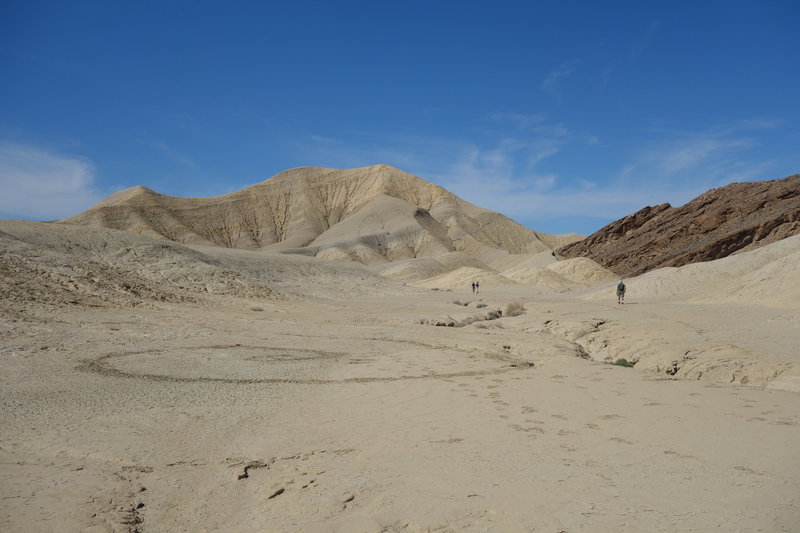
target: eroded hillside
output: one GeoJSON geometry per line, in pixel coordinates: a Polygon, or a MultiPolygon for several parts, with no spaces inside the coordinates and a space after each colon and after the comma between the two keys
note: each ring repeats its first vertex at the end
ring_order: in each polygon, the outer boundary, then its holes
{"type": "Polygon", "coordinates": [[[722,258],[735,253],[747,251],[800,233],[800,174],[779,180],[739,183],[708,191],[685,205],[676,208],[666,204],[646,208],[610,224],[583,240],[567,245],[557,251],[564,258],[588,257],[617,273],[628,277],[666,266],[674,267],[722,258]]]}
{"type": "Polygon", "coordinates": [[[443,188],[389,166],[379,165],[360,169],[338,170],[310,167],[289,170],[263,182],[230,194],[209,198],[168,197],[141,186],[118,192],[85,212],[64,221],[70,224],[100,226],[158,237],[185,244],[207,244],[230,248],[285,251],[343,261],[352,261],[375,265],[411,258],[432,257],[454,252],[464,252],[486,263],[504,254],[533,253],[550,250],[580,237],[575,235],[561,236],[538,233],[522,226],[502,215],[465,202],[443,188]]]}

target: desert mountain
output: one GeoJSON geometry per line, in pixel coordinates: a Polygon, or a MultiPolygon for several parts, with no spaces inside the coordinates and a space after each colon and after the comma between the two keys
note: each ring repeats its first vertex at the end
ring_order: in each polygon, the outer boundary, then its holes
{"type": "Polygon", "coordinates": [[[578,235],[553,235],[532,231],[499,214],[465,202],[443,188],[389,166],[379,165],[346,170],[305,167],[285,171],[263,182],[230,194],[209,198],[188,198],[167,196],[140,186],[118,192],[86,211],[65,221],[70,224],[112,228],[193,245],[212,245],[229,248],[288,252],[347,262],[358,262],[374,267],[404,260],[445,256],[463,258],[466,262],[449,265],[449,269],[465,266],[485,266],[514,254],[533,254],[554,249],[579,239],[578,235]]]}
{"type": "Polygon", "coordinates": [[[648,207],[610,224],[583,240],[566,245],[556,252],[565,258],[588,257],[622,276],[629,277],[662,267],[670,266],[674,267],[722,258],[735,253],[747,251],[800,233],[800,175],[794,175],[780,180],[730,184],[707,192],[681,207],[675,208],[667,204],[648,207]]]}

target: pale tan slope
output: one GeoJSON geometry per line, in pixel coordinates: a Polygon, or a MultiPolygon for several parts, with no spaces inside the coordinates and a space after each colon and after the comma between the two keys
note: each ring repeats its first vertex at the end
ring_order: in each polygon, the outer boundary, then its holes
{"type": "Polygon", "coordinates": [[[34,311],[41,306],[87,305],[96,307],[149,306],[157,302],[201,301],[215,295],[241,298],[270,299],[311,294],[317,297],[346,294],[390,294],[402,288],[399,284],[376,274],[360,264],[340,264],[313,258],[282,254],[223,249],[218,247],[193,248],[141,235],[104,228],[91,228],[60,224],[6,220],[0,220],[0,301],[4,308],[18,312],[34,311]]]}
{"type": "Polygon", "coordinates": [[[565,291],[586,286],[567,279],[548,268],[524,268],[515,270],[510,273],[503,273],[504,277],[527,285],[531,285],[539,289],[549,291],[565,291]]]}
{"type": "Polygon", "coordinates": [[[559,234],[548,234],[540,232],[536,232],[537,235],[544,244],[550,248],[555,250],[571,243],[581,241],[587,237],[584,235],[575,233],[559,234]]]}
{"type": "Polygon", "coordinates": [[[532,254],[517,254],[513,255],[509,254],[495,259],[487,264],[493,269],[505,273],[511,273],[518,270],[533,268],[542,268],[559,261],[551,250],[532,254]]]}
{"type": "Polygon", "coordinates": [[[549,264],[545,267],[566,279],[580,284],[584,286],[589,286],[612,281],[617,279],[617,275],[589,258],[582,257],[567,259],[549,264]]]}
{"type": "Polygon", "coordinates": [[[535,286],[538,288],[553,291],[562,291],[592,286],[615,279],[615,275],[592,260],[585,258],[577,258],[559,261],[548,252],[529,256],[527,260],[521,261],[498,273],[515,281],[535,286]]]}
{"type": "MultiPolygon", "coordinates": [[[[479,281],[485,286],[501,286],[523,284],[532,286],[540,290],[560,292],[575,289],[588,287],[616,279],[614,274],[588,258],[580,258],[558,261],[548,252],[538,254],[526,254],[515,262],[501,259],[492,264],[512,264],[511,268],[498,272],[487,265],[475,264],[468,267],[456,268],[452,265],[449,272],[437,272],[435,267],[430,264],[425,265],[431,270],[419,269],[413,274],[432,273],[429,279],[418,280],[414,284],[421,287],[434,287],[450,289],[462,289],[470,286],[472,281],[479,281]]],[[[406,281],[414,281],[412,273],[406,267],[401,278],[396,271],[394,278],[406,281]]],[[[387,268],[382,271],[386,276],[387,268]]]]}
{"type": "Polygon", "coordinates": [[[519,285],[519,283],[511,279],[491,271],[472,267],[462,267],[444,274],[412,284],[417,287],[434,288],[453,290],[471,290],[471,282],[479,282],[482,290],[487,290],[491,291],[493,288],[519,285]]]}
{"type": "Polygon", "coordinates": [[[490,271],[490,267],[474,258],[462,252],[452,252],[437,256],[433,258],[425,257],[413,258],[405,260],[398,260],[372,268],[374,271],[384,276],[397,280],[407,282],[415,282],[427,279],[464,267],[470,267],[490,271]]]}
{"type": "MultiPolygon", "coordinates": [[[[799,308],[800,304],[800,271],[796,266],[800,260],[800,236],[793,236],[752,251],[730,256],[714,261],[692,264],[677,268],[671,267],[659,269],[626,281],[628,299],[677,299],[702,302],[721,302],[732,301],[766,306],[799,308]]],[[[589,298],[611,298],[615,283],[592,293],[589,298]]]]}
{"type": "Polygon", "coordinates": [[[501,215],[465,202],[443,188],[389,166],[378,165],[355,169],[341,170],[307,167],[289,170],[263,182],[230,194],[209,198],[181,198],[162,195],[144,187],[137,187],[116,193],[87,211],[64,221],[71,224],[109,227],[164,238],[186,244],[210,244],[228,248],[282,250],[339,260],[375,264],[414,257],[430,257],[459,250],[484,263],[509,254],[532,253],[550,250],[555,246],[579,238],[571,235],[555,236],[532,231],[501,215]]]}
{"type": "Polygon", "coordinates": [[[318,257],[342,260],[349,255],[351,260],[371,265],[419,257],[433,257],[455,251],[455,247],[448,237],[446,228],[433,219],[428,212],[406,201],[380,193],[375,198],[351,215],[312,241],[306,248],[315,251],[318,257]],[[341,254],[342,259],[332,254],[341,254]]]}

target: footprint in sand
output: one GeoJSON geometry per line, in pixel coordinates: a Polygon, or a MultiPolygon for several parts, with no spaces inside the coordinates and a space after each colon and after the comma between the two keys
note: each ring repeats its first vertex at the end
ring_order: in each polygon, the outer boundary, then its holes
{"type": "Polygon", "coordinates": [[[682,454],[676,451],[672,450],[665,450],[663,453],[666,455],[668,455],[683,459],[693,459],[697,460],[698,458],[694,456],[685,454],[682,454]]]}
{"type": "Polygon", "coordinates": [[[600,419],[607,420],[611,420],[625,418],[624,416],[616,414],[606,414],[608,415],[603,415],[599,417],[600,419]]]}
{"type": "Polygon", "coordinates": [[[754,475],[763,476],[764,474],[760,472],[754,470],[748,467],[744,466],[735,466],[734,468],[739,471],[749,474],[754,475]]]}
{"type": "Polygon", "coordinates": [[[634,443],[632,442],[620,437],[613,437],[608,440],[631,445],[634,443]]]}
{"type": "Polygon", "coordinates": [[[518,424],[514,424],[510,427],[517,431],[530,433],[528,432],[537,432],[543,434],[546,432],[541,428],[537,427],[525,427],[518,424]]]}

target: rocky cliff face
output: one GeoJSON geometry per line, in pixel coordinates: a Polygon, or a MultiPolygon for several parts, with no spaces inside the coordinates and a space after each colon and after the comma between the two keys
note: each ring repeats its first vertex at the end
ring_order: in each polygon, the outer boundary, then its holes
{"type": "Polygon", "coordinates": [[[575,240],[578,236],[556,236],[534,232],[497,213],[469,204],[438,186],[389,166],[378,166],[341,170],[307,167],[289,170],[261,183],[231,194],[210,198],[185,198],[162,195],[144,187],[136,187],[119,192],[64,223],[114,228],[188,244],[208,244],[231,248],[288,251],[343,261],[355,261],[371,265],[418,257],[433,257],[458,250],[487,262],[497,253],[533,253],[549,250],[575,240]]]}
{"type": "Polygon", "coordinates": [[[583,240],[562,247],[556,253],[565,258],[588,257],[622,276],[628,277],[666,266],[677,266],[721,258],[739,252],[750,250],[800,233],[800,175],[795,175],[781,180],[737,183],[709,191],[681,207],[675,208],[667,204],[648,207],[610,224],[583,240]]]}

